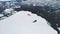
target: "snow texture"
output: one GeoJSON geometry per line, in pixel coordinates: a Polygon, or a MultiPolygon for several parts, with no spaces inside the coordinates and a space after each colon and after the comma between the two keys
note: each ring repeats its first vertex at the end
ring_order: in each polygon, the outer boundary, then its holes
{"type": "Polygon", "coordinates": [[[57,34],[57,32],[47,24],[47,21],[43,18],[39,16],[38,16],[35,14],[33,14],[28,11],[24,12],[26,11],[20,11],[11,16],[5,19],[0,21],[0,34],[57,34]],[[32,22],[35,20],[37,20],[37,22],[35,23],[32,22]],[[28,14],[31,14],[31,16],[26,15],[28,14]]]}

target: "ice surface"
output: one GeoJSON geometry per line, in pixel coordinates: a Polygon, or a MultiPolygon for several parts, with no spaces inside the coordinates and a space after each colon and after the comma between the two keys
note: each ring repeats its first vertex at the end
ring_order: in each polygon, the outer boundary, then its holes
{"type": "Polygon", "coordinates": [[[0,21],[0,34],[57,34],[57,33],[53,28],[48,25],[46,20],[45,19],[41,17],[36,15],[37,14],[33,14],[29,12],[25,11],[20,11],[15,14],[5,19],[0,21]],[[37,22],[35,23],[32,22],[35,20],[37,20],[37,22]],[[32,15],[30,16],[26,15],[29,14],[28,13],[32,15]]]}

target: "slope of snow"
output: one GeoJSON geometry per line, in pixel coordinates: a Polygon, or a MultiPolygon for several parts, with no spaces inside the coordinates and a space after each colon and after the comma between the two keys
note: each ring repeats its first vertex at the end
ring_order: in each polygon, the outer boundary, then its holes
{"type": "Polygon", "coordinates": [[[19,12],[18,12],[15,14],[5,19],[0,21],[0,34],[57,34],[57,32],[47,24],[47,21],[43,18],[39,16],[38,16],[35,14],[33,14],[29,12],[25,11],[21,11],[19,12]],[[37,20],[37,22],[35,23],[32,22],[35,20],[37,20]],[[26,15],[29,14],[28,13],[32,15],[30,16],[26,15]]]}

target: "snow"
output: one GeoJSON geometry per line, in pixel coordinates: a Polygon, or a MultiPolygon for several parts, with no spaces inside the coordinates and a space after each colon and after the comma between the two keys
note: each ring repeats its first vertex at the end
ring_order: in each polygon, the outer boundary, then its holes
{"type": "Polygon", "coordinates": [[[29,0],[21,2],[21,4],[24,4],[36,6],[48,6],[52,7],[56,9],[60,8],[60,0],[29,0]]]}
{"type": "Polygon", "coordinates": [[[57,33],[53,28],[48,25],[46,20],[45,19],[41,17],[36,15],[37,14],[32,14],[31,12],[25,11],[21,11],[16,13],[15,14],[5,19],[0,21],[0,34],[57,34],[57,33]],[[35,20],[37,20],[37,22],[35,23],[32,22],[35,20]],[[31,16],[26,15],[29,13],[31,16]]]}
{"type": "Polygon", "coordinates": [[[5,15],[1,14],[0,13],[0,17],[5,15]]]}
{"type": "Polygon", "coordinates": [[[1,1],[12,1],[10,0],[0,0],[1,1]]]}
{"type": "Polygon", "coordinates": [[[12,13],[10,12],[15,11],[11,8],[4,10],[5,13],[12,13]]]}

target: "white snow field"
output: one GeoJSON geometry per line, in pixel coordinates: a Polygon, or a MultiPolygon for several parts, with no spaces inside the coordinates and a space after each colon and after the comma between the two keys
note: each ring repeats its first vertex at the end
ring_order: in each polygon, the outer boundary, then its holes
{"type": "Polygon", "coordinates": [[[18,12],[11,16],[5,19],[0,21],[0,34],[57,34],[57,31],[56,31],[46,23],[48,22],[43,18],[39,16],[35,15],[37,14],[32,14],[31,12],[25,11],[21,11],[19,12],[18,12]],[[37,22],[35,23],[32,22],[35,20],[37,20],[37,22]],[[31,16],[26,15],[28,14],[31,14],[31,16]]]}

